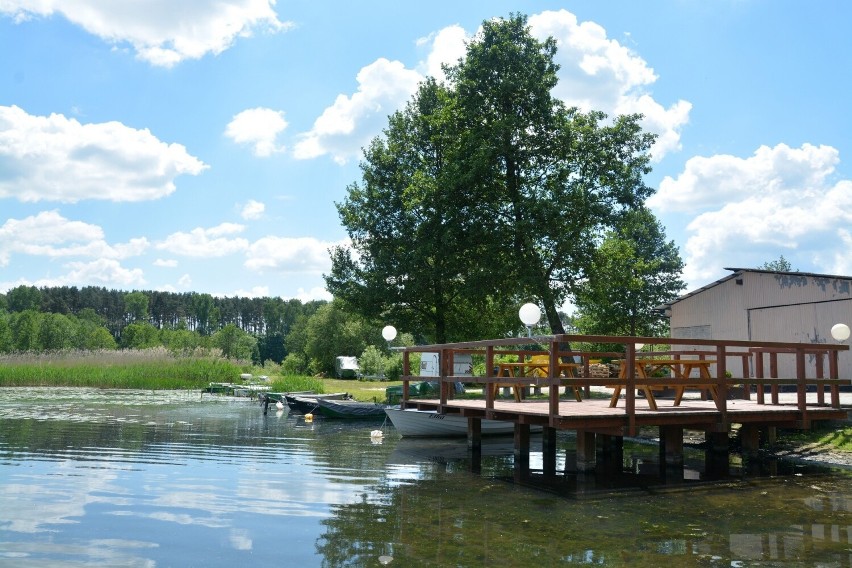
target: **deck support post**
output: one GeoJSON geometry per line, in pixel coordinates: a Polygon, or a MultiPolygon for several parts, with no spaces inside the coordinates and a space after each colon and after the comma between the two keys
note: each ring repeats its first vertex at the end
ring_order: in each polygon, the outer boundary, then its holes
{"type": "Polygon", "coordinates": [[[598,434],[596,438],[597,452],[600,456],[600,467],[605,473],[614,474],[622,473],[624,461],[624,438],[620,436],[598,434]]]}
{"type": "Polygon", "coordinates": [[[758,426],[750,424],[743,424],[740,429],[740,438],[742,455],[753,456],[757,454],[759,450],[760,434],[760,429],[758,426]]]}
{"type": "Polygon", "coordinates": [[[684,461],[683,444],[683,427],[674,425],[672,426],[659,426],[660,444],[660,461],[667,467],[677,467],[682,466],[684,461]]]}
{"type": "Polygon", "coordinates": [[[577,471],[593,471],[596,466],[596,436],[594,432],[578,430],[576,437],[576,459],[577,471]]]}
{"type": "Polygon", "coordinates": [[[481,442],[482,438],[481,429],[481,420],[478,418],[469,417],[467,423],[467,443],[469,449],[476,449],[481,448],[481,442]]]}
{"type": "Polygon", "coordinates": [[[556,465],[557,439],[557,430],[552,427],[544,426],[542,434],[542,442],[543,468],[545,475],[555,475],[556,465]]]}
{"type": "Polygon", "coordinates": [[[727,431],[705,431],[705,441],[707,442],[705,452],[705,474],[712,479],[722,477],[728,473],[730,461],[729,442],[729,436],[727,431]]]}
{"type": "Polygon", "coordinates": [[[768,426],[764,428],[765,439],[768,444],[773,445],[777,442],[777,426],[768,426]]]}
{"type": "Polygon", "coordinates": [[[530,428],[529,424],[524,424],[516,423],[514,426],[514,454],[515,458],[521,458],[526,457],[527,462],[529,460],[530,442],[530,428]]]}

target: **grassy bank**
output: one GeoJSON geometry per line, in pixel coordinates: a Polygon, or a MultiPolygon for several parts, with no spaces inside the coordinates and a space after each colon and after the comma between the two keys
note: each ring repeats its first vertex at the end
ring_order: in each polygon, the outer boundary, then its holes
{"type": "Polygon", "coordinates": [[[359,401],[384,402],[385,398],[385,389],[391,386],[401,385],[402,381],[385,381],[381,382],[308,377],[296,376],[289,376],[272,380],[270,387],[273,392],[284,392],[313,391],[319,393],[328,393],[347,392],[359,401]]]}
{"type": "Polygon", "coordinates": [[[808,446],[814,448],[828,448],[837,451],[852,453],[852,426],[848,423],[825,422],[817,424],[813,429],[807,431],[787,430],[779,433],[783,441],[802,446],[808,446]]]}
{"type": "Polygon", "coordinates": [[[176,356],[163,349],[86,352],[82,351],[36,354],[17,354],[0,357],[0,387],[23,386],[51,386],[144,389],[193,389],[206,387],[210,382],[235,382],[245,366],[220,357],[204,356],[176,356]]]}

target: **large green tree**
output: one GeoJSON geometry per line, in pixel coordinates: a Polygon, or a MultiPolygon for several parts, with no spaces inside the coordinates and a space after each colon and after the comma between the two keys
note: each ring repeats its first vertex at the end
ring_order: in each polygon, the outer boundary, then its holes
{"type": "Polygon", "coordinates": [[[647,152],[655,137],[640,130],[638,116],[620,116],[609,123],[601,112],[581,113],[552,96],[552,90],[557,83],[556,42],[551,37],[542,42],[531,36],[525,16],[515,15],[509,18],[484,22],[480,34],[469,45],[466,56],[448,75],[455,88],[458,114],[463,123],[461,130],[462,156],[471,156],[466,167],[470,200],[477,201],[484,216],[470,220],[490,229],[490,252],[483,258],[500,259],[501,273],[520,295],[536,301],[543,309],[552,332],[565,333],[558,310],[592,264],[594,247],[602,232],[615,222],[621,212],[638,206],[653,191],[644,184],[642,177],[649,172],[647,152]]]}
{"type": "Polygon", "coordinates": [[[667,241],[663,227],[648,209],[639,209],[627,213],[616,228],[609,232],[595,253],[595,261],[586,281],[576,288],[575,303],[578,310],[576,324],[582,333],[641,336],[656,336],[665,332],[665,319],[654,309],[674,299],[686,287],[680,276],[683,268],[683,262],[674,241],[667,241]]]}
{"type": "Polygon", "coordinates": [[[393,114],[383,139],[376,139],[366,152],[362,163],[363,183],[350,185],[348,198],[338,209],[352,240],[352,249],[334,249],[332,273],[326,278],[330,291],[370,317],[393,317],[404,329],[433,331],[425,338],[439,341],[499,335],[517,326],[517,306],[530,299],[542,305],[552,332],[564,333],[558,309],[590,269],[597,242],[625,211],[640,206],[652,190],[644,184],[653,136],[640,131],[638,116],[622,116],[610,121],[600,112],[583,113],[565,107],[551,92],[557,81],[556,42],[533,39],[524,16],[483,22],[482,32],[469,43],[465,58],[447,70],[448,83],[426,81],[404,112],[393,114]]]}
{"type": "Polygon", "coordinates": [[[364,181],[349,186],[347,199],[337,207],[351,239],[352,247],[337,247],[332,254],[332,272],[325,277],[329,290],[367,318],[391,322],[402,329],[410,330],[421,339],[439,342],[493,334],[503,329],[492,324],[506,314],[492,299],[499,285],[494,267],[482,263],[485,252],[484,228],[471,224],[470,219],[477,203],[467,199],[459,184],[465,164],[458,154],[452,94],[434,80],[425,81],[406,109],[391,116],[383,138],[376,138],[366,150],[361,167],[364,181]]]}

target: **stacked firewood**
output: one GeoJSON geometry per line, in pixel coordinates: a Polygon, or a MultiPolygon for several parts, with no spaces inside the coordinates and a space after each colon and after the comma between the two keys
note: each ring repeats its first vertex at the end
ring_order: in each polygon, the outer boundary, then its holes
{"type": "Polygon", "coordinates": [[[593,378],[610,378],[610,369],[608,365],[600,363],[594,363],[589,365],[589,376],[593,378]]]}

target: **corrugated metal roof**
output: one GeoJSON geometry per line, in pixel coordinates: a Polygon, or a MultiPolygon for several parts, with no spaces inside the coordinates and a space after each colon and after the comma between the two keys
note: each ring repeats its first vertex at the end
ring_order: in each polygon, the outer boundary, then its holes
{"type": "Polygon", "coordinates": [[[746,272],[769,274],[790,275],[846,280],[852,282],[852,276],[844,276],[795,271],[780,271],[752,268],[736,268],[726,267],[723,269],[732,271],[732,274],[685,294],[670,302],[661,305],[654,308],[655,310],[664,311],[671,308],[671,306],[690,297],[712,288],[737,277],[746,272]]]}

